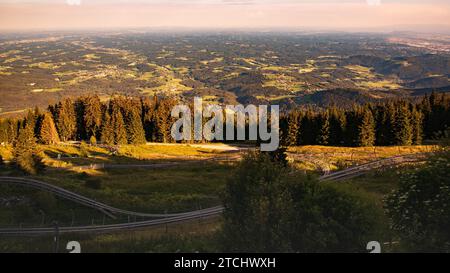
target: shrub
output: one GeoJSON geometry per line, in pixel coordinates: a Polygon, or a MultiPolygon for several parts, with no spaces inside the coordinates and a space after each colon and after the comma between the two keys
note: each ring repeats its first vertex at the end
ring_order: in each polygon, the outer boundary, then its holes
{"type": "Polygon", "coordinates": [[[386,210],[392,221],[392,228],[397,231],[403,242],[409,250],[416,252],[450,252],[450,175],[449,171],[450,163],[450,150],[447,148],[430,157],[426,165],[412,171],[406,172],[403,174],[400,182],[399,189],[395,191],[386,198],[386,210]]]}
{"type": "Polygon", "coordinates": [[[268,154],[251,153],[245,156],[227,183],[224,201],[225,206],[223,236],[224,247],[226,251],[241,252],[356,252],[365,251],[365,247],[368,241],[372,240],[378,226],[380,210],[376,208],[375,204],[355,193],[327,184],[319,184],[315,178],[308,176],[289,176],[289,169],[279,162],[273,162],[268,154]]]}
{"type": "Polygon", "coordinates": [[[84,141],[82,141],[80,145],[80,156],[86,158],[90,156],[90,154],[88,148],[88,147],[84,141]]]}
{"type": "Polygon", "coordinates": [[[97,140],[95,136],[91,136],[89,141],[91,145],[95,145],[93,146],[97,145],[97,140]]]}
{"type": "Polygon", "coordinates": [[[88,188],[96,190],[101,190],[102,188],[102,181],[99,179],[88,179],[87,181],[86,179],[85,186],[88,188]]]}
{"type": "Polygon", "coordinates": [[[56,198],[51,193],[39,191],[34,196],[34,200],[37,206],[41,209],[46,211],[50,211],[56,208],[57,202],[56,198]]]}

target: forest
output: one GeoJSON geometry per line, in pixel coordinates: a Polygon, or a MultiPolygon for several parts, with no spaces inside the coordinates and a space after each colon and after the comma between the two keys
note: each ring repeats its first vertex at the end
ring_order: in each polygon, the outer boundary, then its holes
{"type": "MultiPolygon", "coordinates": [[[[320,111],[310,107],[302,107],[282,114],[280,119],[281,139],[282,146],[316,145],[354,147],[410,145],[420,145],[425,140],[432,140],[443,135],[450,125],[450,96],[446,94],[432,94],[417,101],[406,99],[387,100],[382,102],[356,105],[349,109],[335,106],[320,111]]],[[[141,144],[148,142],[170,143],[174,142],[171,136],[171,128],[175,118],[171,117],[171,110],[179,101],[169,98],[140,98],[117,96],[106,102],[102,102],[98,96],[84,96],[73,100],[69,98],[49,107],[45,112],[38,108],[28,113],[24,119],[4,119],[0,121],[0,143],[15,145],[22,132],[29,131],[36,142],[43,144],[53,144],[63,141],[86,141],[91,143],[108,145],[141,144]]]]}

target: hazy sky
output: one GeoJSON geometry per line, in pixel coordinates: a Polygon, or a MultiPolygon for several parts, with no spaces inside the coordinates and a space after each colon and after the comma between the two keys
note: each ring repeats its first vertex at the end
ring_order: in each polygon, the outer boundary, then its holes
{"type": "Polygon", "coordinates": [[[199,28],[307,28],[353,30],[390,30],[406,28],[411,29],[432,29],[439,25],[439,30],[450,30],[450,0],[295,0],[128,0],[0,0],[0,29],[19,29],[23,30],[40,29],[140,27],[176,27],[199,28]]]}

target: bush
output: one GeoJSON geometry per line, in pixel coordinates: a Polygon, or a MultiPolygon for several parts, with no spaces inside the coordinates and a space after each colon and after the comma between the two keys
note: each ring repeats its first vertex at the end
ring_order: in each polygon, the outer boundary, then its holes
{"type": "Polygon", "coordinates": [[[88,188],[96,190],[101,190],[102,188],[102,181],[99,179],[88,179],[90,180],[86,180],[85,185],[88,188]]]}
{"type": "Polygon", "coordinates": [[[397,231],[403,242],[409,250],[416,252],[450,252],[450,175],[449,171],[450,163],[450,153],[448,147],[430,157],[426,165],[412,171],[406,172],[402,175],[399,188],[386,198],[386,207],[387,213],[392,220],[392,228],[397,231]]]}
{"type": "Polygon", "coordinates": [[[54,195],[50,193],[46,192],[38,191],[34,196],[34,200],[37,206],[41,209],[45,211],[50,211],[57,207],[57,201],[54,195]]]}
{"type": "Polygon", "coordinates": [[[224,202],[225,206],[223,236],[223,240],[225,251],[239,252],[364,252],[367,242],[372,240],[378,226],[378,222],[381,212],[374,204],[358,195],[332,185],[318,183],[317,179],[307,176],[289,176],[289,169],[281,163],[273,162],[268,154],[250,153],[245,157],[227,183],[226,192],[224,202]]]}
{"type": "Polygon", "coordinates": [[[80,156],[86,158],[90,156],[90,154],[88,148],[88,147],[84,141],[82,141],[80,145],[80,156]]]}
{"type": "Polygon", "coordinates": [[[96,144],[97,146],[97,140],[95,136],[91,136],[89,141],[91,145],[95,146],[96,144]]]}

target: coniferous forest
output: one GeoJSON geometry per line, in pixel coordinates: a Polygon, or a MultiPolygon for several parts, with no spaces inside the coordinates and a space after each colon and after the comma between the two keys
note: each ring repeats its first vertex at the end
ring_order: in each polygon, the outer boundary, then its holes
{"type": "MultiPolygon", "coordinates": [[[[355,105],[348,109],[333,106],[327,109],[301,108],[282,114],[280,119],[281,139],[282,146],[314,145],[356,147],[408,145],[419,145],[426,141],[441,137],[450,126],[450,96],[446,94],[433,94],[415,101],[404,99],[388,100],[374,104],[355,105]]],[[[84,96],[73,100],[69,98],[48,107],[47,111],[36,109],[28,112],[27,117],[20,119],[4,119],[0,121],[0,143],[14,144],[26,138],[27,134],[41,144],[53,144],[63,141],[87,141],[91,143],[101,143],[107,145],[140,144],[147,142],[169,143],[173,141],[170,132],[175,119],[171,117],[171,109],[178,103],[175,99],[153,97],[149,98],[115,97],[104,103],[96,96],[84,96]]]]}

